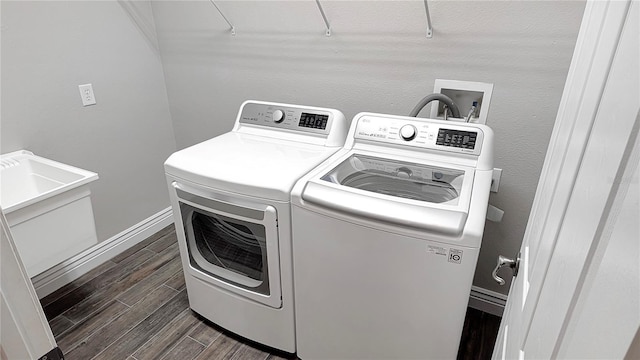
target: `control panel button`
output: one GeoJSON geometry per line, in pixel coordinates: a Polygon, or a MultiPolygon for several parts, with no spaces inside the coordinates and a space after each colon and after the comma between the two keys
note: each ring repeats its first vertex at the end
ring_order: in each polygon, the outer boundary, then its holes
{"type": "Polygon", "coordinates": [[[406,141],[410,141],[414,139],[416,136],[417,132],[416,128],[412,125],[405,125],[401,127],[400,131],[400,135],[402,139],[406,141]]]}
{"type": "Polygon", "coordinates": [[[274,122],[276,123],[280,123],[284,120],[285,116],[285,115],[283,111],[279,109],[274,111],[272,117],[274,122]]]}

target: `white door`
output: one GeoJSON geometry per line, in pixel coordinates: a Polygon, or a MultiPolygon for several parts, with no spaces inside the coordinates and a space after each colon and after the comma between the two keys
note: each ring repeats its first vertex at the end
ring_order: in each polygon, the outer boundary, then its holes
{"type": "Polygon", "coordinates": [[[638,144],[638,130],[640,126],[640,66],[639,59],[640,29],[640,4],[636,1],[613,1],[588,1],[586,8],[555,125],[521,250],[519,273],[512,283],[493,358],[498,359],[607,358],[624,358],[640,323],[640,269],[638,263],[638,163],[640,159],[638,144]]]}
{"type": "Polygon", "coordinates": [[[60,358],[56,343],[33,286],[20,259],[3,212],[0,208],[0,255],[1,274],[0,287],[0,356],[1,360],[24,359],[35,359],[40,358],[47,354],[49,359],[60,358]]]}

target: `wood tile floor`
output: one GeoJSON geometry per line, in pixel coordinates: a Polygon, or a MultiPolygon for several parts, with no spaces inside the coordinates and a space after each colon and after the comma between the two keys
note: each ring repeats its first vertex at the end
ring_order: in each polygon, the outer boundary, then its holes
{"type": "MultiPolygon", "coordinates": [[[[57,342],[67,360],[110,359],[142,360],[149,359],[258,359],[262,360],[291,358],[289,354],[279,353],[241,338],[214,325],[192,312],[189,308],[175,231],[171,225],[41,300],[44,309],[57,342]]],[[[468,308],[458,359],[490,359],[500,320],[498,317],[468,308]]]]}

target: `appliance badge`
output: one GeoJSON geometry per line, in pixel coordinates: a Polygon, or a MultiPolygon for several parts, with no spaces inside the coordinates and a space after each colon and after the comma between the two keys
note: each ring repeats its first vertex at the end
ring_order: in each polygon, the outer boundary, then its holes
{"type": "Polygon", "coordinates": [[[448,262],[459,264],[461,264],[462,257],[463,253],[463,251],[458,249],[451,248],[450,247],[449,252],[448,262]]]}

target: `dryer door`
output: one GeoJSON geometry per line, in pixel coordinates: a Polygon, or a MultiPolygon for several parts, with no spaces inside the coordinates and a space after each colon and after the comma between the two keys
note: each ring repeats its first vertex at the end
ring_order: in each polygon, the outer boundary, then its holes
{"type": "Polygon", "coordinates": [[[193,274],[203,280],[275,308],[281,307],[281,303],[276,209],[269,205],[240,202],[211,193],[204,196],[195,189],[188,189],[182,184],[174,183],[179,206],[189,262],[193,274]]]}

